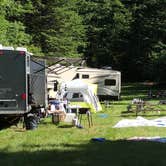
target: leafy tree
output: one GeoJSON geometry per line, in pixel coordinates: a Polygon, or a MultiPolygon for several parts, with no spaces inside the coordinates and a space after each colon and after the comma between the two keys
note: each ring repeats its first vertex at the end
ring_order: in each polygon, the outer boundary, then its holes
{"type": "Polygon", "coordinates": [[[153,78],[157,78],[155,79],[160,82],[165,82],[166,80],[166,73],[165,75],[166,71],[166,44],[162,43],[163,42],[158,42],[153,48],[152,54],[153,56],[153,60],[154,64],[152,70],[153,68],[153,78]]]}
{"type": "Polygon", "coordinates": [[[166,18],[165,9],[166,3],[162,0],[145,1],[145,0],[140,1],[136,0],[132,1],[129,0],[124,2],[128,8],[132,13],[132,19],[133,17],[130,27],[131,27],[130,31],[128,35],[128,40],[126,48],[127,48],[126,52],[126,56],[128,60],[130,59],[131,60],[126,62],[124,66],[126,66],[126,75],[127,75],[129,79],[136,80],[152,80],[158,77],[161,77],[158,75],[154,76],[154,65],[156,61],[156,60],[154,62],[154,56],[156,57],[155,59],[160,59],[159,54],[154,55],[155,51],[153,51],[157,44],[161,42],[164,44],[166,35],[165,37],[166,22],[164,18],[166,18]]]}
{"type": "Polygon", "coordinates": [[[129,22],[131,17],[129,12],[125,9],[123,5],[119,0],[115,0],[111,1],[107,0],[101,1],[103,0],[91,0],[93,1],[84,0],[84,2],[80,2],[81,6],[80,10],[80,14],[86,19],[84,19],[86,26],[87,24],[87,33],[89,45],[88,46],[85,54],[87,57],[91,66],[98,66],[107,65],[115,67],[119,66],[119,60],[118,56],[121,56],[121,53],[119,53],[118,49],[123,42],[123,37],[128,30],[129,28],[129,22]]]}
{"type": "Polygon", "coordinates": [[[21,16],[23,9],[23,8],[19,2],[20,1],[8,0],[2,0],[0,3],[0,13],[1,11],[0,20],[1,18],[0,27],[0,43],[4,45],[10,45],[14,46],[25,45],[29,44],[30,40],[30,36],[29,35],[25,33],[25,27],[21,21],[19,21],[18,17],[22,17],[21,16]]]}
{"type": "Polygon", "coordinates": [[[33,20],[29,26],[28,31],[32,34],[34,43],[38,43],[38,44],[42,49],[43,53],[53,56],[78,56],[81,54],[77,51],[80,47],[84,47],[85,43],[85,32],[84,27],[82,24],[82,19],[77,13],[75,10],[74,4],[75,4],[73,0],[66,1],[64,0],[42,1],[37,0],[39,1],[33,3],[34,7],[36,11],[31,15],[27,19],[33,18],[33,20]]]}
{"type": "Polygon", "coordinates": [[[4,16],[1,15],[0,18],[1,22],[0,20],[0,43],[4,45],[8,45],[8,42],[6,38],[6,34],[9,23],[8,22],[4,17],[4,16]]]}
{"type": "Polygon", "coordinates": [[[26,47],[38,55],[76,57],[84,55],[87,59],[90,66],[99,67],[104,65],[111,66],[122,71],[123,80],[135,81],[146,80],[150,80],[165,81],[166,61],[166,14],[165,10],[166,4],[166,0],[81,0],[54,0],[50,1],[46,0],[0,0],[0,43],[4,45],[21,46],[25,46],[26,47]]]}
{"type": "MultiPolygon", "coordinates": [[[[116,0],[112,1],[102,0],[85,0],[83,1],[79,1],[80,6],[79,9],[80,14],[83,16],[87,31],[88,43],[88,47],[86,48],[85,55],[88,59],[89,65],[96,66],[111,65],[114,69],[118,69],[122,71],[124,77],[123,80],[129,80],[138,81],[147,79],[151,80],[155,79],[159,79],[161,74],[161,70],[157,72],[155,66],[161,62],[160,59],[162,59],[164,55],[161,56],[161,50],[166,47],[161,47],[160,43],[165,46],[165,40],[166,18],[165,9],[166,3],[162,0],[154,0],[150,1],[142,0],[120,0],[122,1],[116,0]],[[160,47],[160,51],[156,50],[156,47],[160,47]],[[160,74],[156,76],[155,72],[160,74]]],[[[164,65],[160,65],[162,66],[162,71],[165,71],[164,65]]]]}

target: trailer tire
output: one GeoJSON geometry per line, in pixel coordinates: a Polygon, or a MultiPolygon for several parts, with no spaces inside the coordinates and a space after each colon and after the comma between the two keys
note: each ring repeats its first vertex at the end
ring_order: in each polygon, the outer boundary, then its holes
{"type": "Polygon", "coordinates": [[[24,118],[25,126],[26,130],[33,130],[37,128],[38,126],[38,119],[35,114],[32,114],[31,113],[27,114],[24,118]]]}

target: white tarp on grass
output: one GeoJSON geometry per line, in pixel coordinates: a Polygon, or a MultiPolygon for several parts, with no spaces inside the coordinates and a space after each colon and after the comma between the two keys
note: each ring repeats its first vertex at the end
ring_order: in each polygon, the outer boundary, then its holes
{"type": "Polygon", "coordinates": [[[139,116],[135,119],[124,119],[118,122],[114,127],[115,128],[130,127],[134,127],[145,126],[149,126],[162,127],[166,127],[166,117],[158,118],[153,120],[149,120],[139,116]]]}

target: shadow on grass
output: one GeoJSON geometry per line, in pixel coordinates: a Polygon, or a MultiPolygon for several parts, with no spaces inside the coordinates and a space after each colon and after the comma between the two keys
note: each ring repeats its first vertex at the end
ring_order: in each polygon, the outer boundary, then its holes
{"type": "Polygon", "coordinates": [[[68,124],[61,124],[57,127],[60,128],[73,128],[75,126],[68,124]]]}
{"type": "Polygon", "coordinates": [[[156,117],[157,118],[161,117],[165,117],[166,115],[160,115],[156,114],[152,115],[142,114],[135,115],[137,114],[121,114],[121,117],[136,117],[140,116],[145,117],[156,117]]]}
{"type": "Polygon", "coordinates": [[[51,118],[48,118],[46,119],[45,120],[44,122],[44,120],[40,122],[40,124],[52,124],[51,118]],[[48,121],[47,119],[49,119],[48,121]]]}
{"type": "Polygon", "coordinates": [[[131,100],[131,102],[134,98],[138,98],[146,101],[154,101],[152,100],[158,101],[164,98],[148,98],[148,97],[144,95],[140,95],[136,94],[134,95],[126,95],[122,97],[122,101],[125,100],[123,101],[127,100],[131,100]]]}
{"type": "Polygon", "coordinates": [[[0,150],[0,164],[2,165],[23,166],[21,165],[28,166],[34,166],[38,165],[43,166],[81,166],[79,165],[88,166],[94,166],[92,165],[99,166],[106,166],[110,165],[115,166],[157,166],[157,165],[162,166],[166,166],[165,154],[166,144],[162,143],[152,142],[140,142],[128,141],[122,140],[124,141],[113,141],[97,142],[93,142],[89,141],[89,143],[85,144],[64,144],[58,145],[60,144],[38,145],[24,145],[25,150],[27,147],[31,149],[31,151],[9,152],[6,150],[0,150]],[[41,148],[44,150],[33,151],[33,148],[41,148]],[[45,150],[50,147],[54,150],[45,150]],[[56,147],[60,146],[63,148],[59,149],[56,147]]]}
{"type": "Polygon", "coordinates": [[[116,105],[128,105],[130,103],[120,102],[122,101],[118,102],[111,103],[111,106],[116,105]]]}

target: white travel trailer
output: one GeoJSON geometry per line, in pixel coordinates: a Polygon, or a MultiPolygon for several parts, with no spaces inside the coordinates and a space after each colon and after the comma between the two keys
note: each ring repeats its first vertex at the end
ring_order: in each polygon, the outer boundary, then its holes
{"type": "Polygon", "coordinates": [[[81,79],[88,83],[97,84],[98,86],[97,94],[100,100],[107,100],[112,98],[116,99],[120,99],[121,87],[121,72],[110,69],[91,68],[85,67],[81,67],[71,66],[67,67],[59,65],[55,65],[50,67],[50,69],[52,70],[48,71],[48,85],[49,90],[53,91],[53,89],[56,89],[55,86],[54,86],[57,81],[60,83],[73,80],[76,79],[81,79]]]}
{"type": "Polygon", "coordinates": [[[98,85],[97,94],[101,101],[102,100],[106,100],[112,98],[116,99],[120,99],[121,87],[121,73],[118,71],[106,69],[90,68],[78,68],[77,70],[76,77],[85,81],[89,83],[96,84],[98,85]]]}

